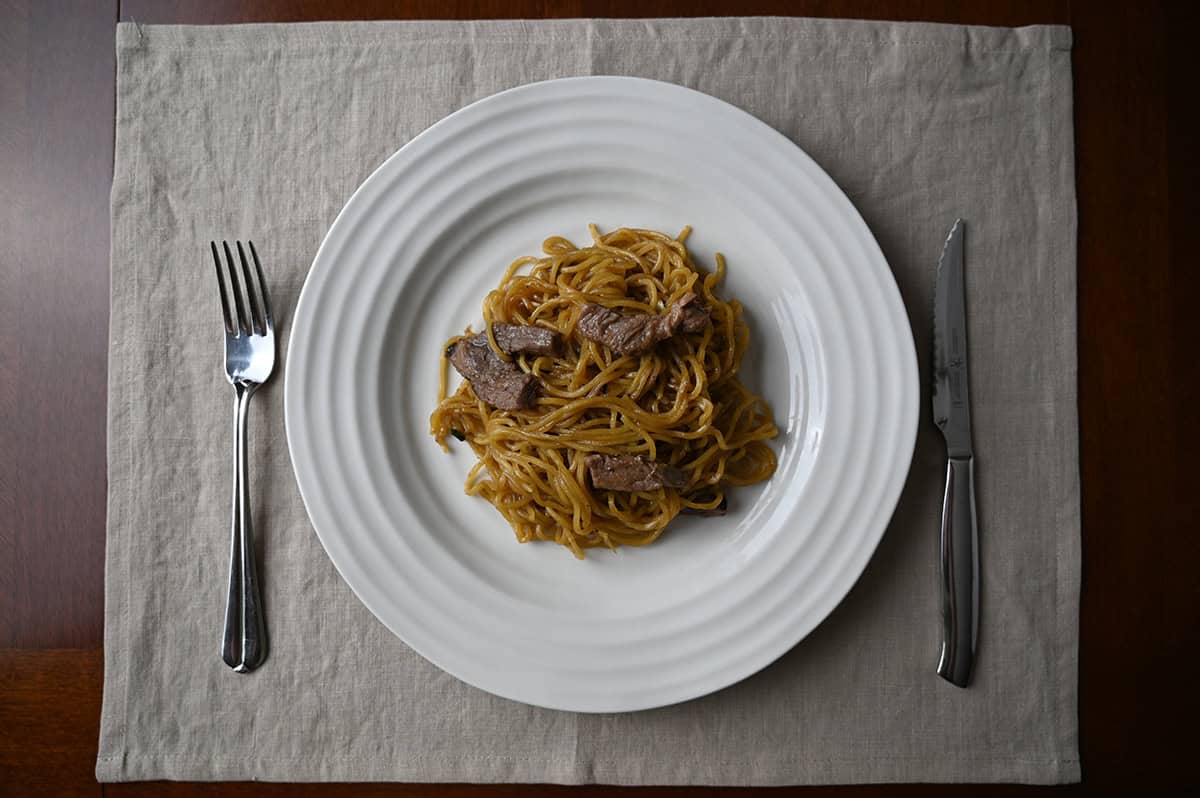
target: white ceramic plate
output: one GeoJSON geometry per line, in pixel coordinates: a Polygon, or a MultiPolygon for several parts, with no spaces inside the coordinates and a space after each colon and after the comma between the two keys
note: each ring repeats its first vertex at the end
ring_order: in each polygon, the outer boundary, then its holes
{"type": "Polygon", "coordinates": [[[526,85],[482,100],[442,120],[407,144],[364,182],[333,223],[314,261],[295,314],[284,377],[287,432],[297,479],[314,527],[337,569],[368,608],[408,645],[457,678],[501,696],[541,706],[578,711],[628,711],[684,701],[730,685],[767,665],[805,637],[851,590],[890,519],[910,463],[917,423],[918,377],[912,336],[896,285],[877,243],[847,198],[817,165],[785,137],[732,105],[670,83],[597,76],[526,85]],[[428,434],[442,342],[481,318],[481,300],[515,256],[540,252],[541,240],[556,233],[584,243],[589,223],[675,231],[693,225],[689,246],[703,264],[719,250],[729,259],[724,296],[742,299],[753,338],[742,380],[771,400],[780,429],[778,473],[764,485],[735,490],[724,518],[681,518],[651,547],[591,551],[582,563],[554,543],[520,544],[492,505],[462,493],[472,454],[464,444],[445,455],[428,434]]]}

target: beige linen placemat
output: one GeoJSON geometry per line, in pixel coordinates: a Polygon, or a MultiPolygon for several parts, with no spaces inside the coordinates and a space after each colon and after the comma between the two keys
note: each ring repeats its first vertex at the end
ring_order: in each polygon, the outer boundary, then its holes
{"type": "Polygon", "coordinates": [[[726,784],[924,781],[1077,781],[1077,661],[1080,548],[1076,398],[1076,293],[1070,31],[1060,27],[1004,28],[761,18],[626,21],[364,23],[211,27],[118,27],[116,154],[113,193],[105,687],[97,774],[101,780],[186,779],[498,781],[726,784]],[[672,81],[718,96],[760,117],[799,144],[845,189],[877,236],[907,303],[927,384],[931,295],[936,259],[953,218],[969,218],[968,301],[983,567],[982,629],[975,683],[957,690],[933,675],[940,628],[936,541],[945,451],[924,410],[910,477],[887,535],[857,586],[826,622],[772,667],[736,686],[679,706],[625,715],[580,715],[530,708],[474,690],[426,663],[377,622],[339,578],[310,527],[293,480],[284,435],[281,378],[252,403],[253,487],[272,654],[264,669],[248,677],[233,674],[218,658],[228,547],[231,397],[222,375],[217,299],[206,243],[212,238],[253,238],[264,255],[285,341],[293,305],[324,232],[353,190],[385,158],[428,125],[476,99],[528,81],[585,74],[625,74],[672,81]]]}

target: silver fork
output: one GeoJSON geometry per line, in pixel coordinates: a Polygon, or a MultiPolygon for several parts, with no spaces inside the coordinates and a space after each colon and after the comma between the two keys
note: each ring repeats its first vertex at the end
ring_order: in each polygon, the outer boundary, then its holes
{"type": "Polygon", "coordinates": [[[210,246],[215,263],[225,328],[225,373],[235,392],[235,443],[232,526],[229,583],[221,652],[223,660],[236,672],[247,673],[257,668],[266,659],[267,639],[255,560],[247,462],[247,410],[251,396],[272,374],[276,351],[273,321],[260,262],[252,242],[247,242],[253,265],[253,276],[241,241],[235,242],[240,269],[227,242],[222,242],[224,263],[214,240],[210,246]]]}

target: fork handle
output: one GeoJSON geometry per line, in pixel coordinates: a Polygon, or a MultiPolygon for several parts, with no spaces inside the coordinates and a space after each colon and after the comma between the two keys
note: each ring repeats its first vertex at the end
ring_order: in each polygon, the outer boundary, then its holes
{"type": "Polygon", "coordinates": [[[235,383],[235,431],[232,533],[228,592],[222,643],[222,659],[236,672],[247,673],[257,668],[266,659],[267,641],[255,556],[247,463],[247,409],[255,386],[235,383]]]}

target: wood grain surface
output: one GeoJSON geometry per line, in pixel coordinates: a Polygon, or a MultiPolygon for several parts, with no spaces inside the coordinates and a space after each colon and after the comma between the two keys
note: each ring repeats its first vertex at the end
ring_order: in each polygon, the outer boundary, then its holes
{"type": "Polygon", "coordinates": [[[108,208],[113,149],[114,23],[212,23],[390,18],[615,17],[775,14],[1006,25],[1060,23],[1073,25],[1079,238],[1079,377],[1084,561],[1080,696],[1083,784],[1061,789],[1070,794],[1169,794],[1190,780],[1200,696],[1192,671],[1200,648],[1200,527],[1191,462],[1197,449],[1195,336],[1198,165],[1194,113],[1197,71],[1190,39],[1200,27],[1197,4],[1011,0],[460,0],[162,0],[0,0],[0,796],[428,796],[446,798],[616,794],[660,798],[749,795],[926,796],[1009,796],[1044,791],[1024,786],[908,785],[770,789],[557,787],[544,785],[303,785],[154,783],[100,786],[93,778],[101,690],[109,239],[108,208]]]}

